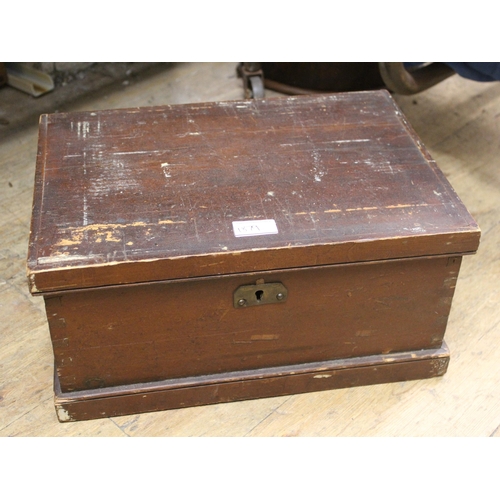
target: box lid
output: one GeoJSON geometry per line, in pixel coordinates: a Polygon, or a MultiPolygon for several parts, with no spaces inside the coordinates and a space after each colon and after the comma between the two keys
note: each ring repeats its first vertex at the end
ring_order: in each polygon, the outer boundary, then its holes
{"type": "Polygon", "coordinates": [[[475,252],[479,243],[480,230],[387,91],[336,94],[43,115],[40,124],[32,223],[28,261],[28,272],[32,293],[99,286],[353,262],[475,252]]]}

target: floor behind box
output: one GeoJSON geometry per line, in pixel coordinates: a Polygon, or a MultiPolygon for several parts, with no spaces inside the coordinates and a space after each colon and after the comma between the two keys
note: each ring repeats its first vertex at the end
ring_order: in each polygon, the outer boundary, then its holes
{"type": "Polygon", "coordinates": [[[498,140],[500,113],[500,83],[481,84],[454,77],[419,95],[396,98],[414,128],[481,227],[483,236],[478,255],[464,259],[446,334],[451,360],[447,374],[440,378],[231,403],[59,425],[54,411],[52,382],[53,356],[41,298],[30,298],[25,276],[25,264],[31,209],[38,117],[31,111],[21,123],[13,118],[12,102],[24,109],[35,109],[41,112],[101,109],[234,99],[241,99],[243,92],[235,71],[236,63],[186,63],[146,69],[137,75],[129,74],[90,95],[82,95],[82,87],[75,81],[74,95],[65,87],[66,104],[56,93],[35,100],[8,87],[0,88],[0,102],[10,102],[9,106],[0,106],[0,317],[3,333],[0,339],[0,364],[2,368],[0,391],[0,436],[369,436],[500,436],[500,371],[496,349],[500,339],[500,321],[498,280],[500,267],[497,257],[500,238],[498,199],[500,192],[500,144],[498,140]]]}

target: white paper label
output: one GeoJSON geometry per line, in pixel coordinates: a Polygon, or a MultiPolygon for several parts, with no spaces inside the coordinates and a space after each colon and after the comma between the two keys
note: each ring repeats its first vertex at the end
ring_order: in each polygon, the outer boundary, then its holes
{"type": "Polygon", "coordinates": [[[233,229],[234,233],[236,237],[244,237],[260,235],[278,234],[278,229],[275,220],[271,219],[266,220],[240,221],[232,221],[233,229]]]}

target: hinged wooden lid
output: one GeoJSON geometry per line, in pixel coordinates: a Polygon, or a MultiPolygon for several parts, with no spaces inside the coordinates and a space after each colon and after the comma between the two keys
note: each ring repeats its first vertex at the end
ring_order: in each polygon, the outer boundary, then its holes
{"type": "Polygon", "coordinates": [[[320,265],[445,254],[476,252],[480,234],[478,227],[386,91],[293,97],[46,115],[41,116],[28,270],[32,293],[69,289],[320,265]]]}

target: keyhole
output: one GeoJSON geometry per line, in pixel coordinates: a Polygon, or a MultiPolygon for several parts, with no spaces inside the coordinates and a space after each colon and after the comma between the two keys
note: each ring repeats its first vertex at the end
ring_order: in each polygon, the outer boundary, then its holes
{"type": "Polygon", "coordinates": [[[256,299],[259,303],[260,302],[262,297],[264,293],[264,291],[263,290],[259,290],[255,292],[256,299]]]}

